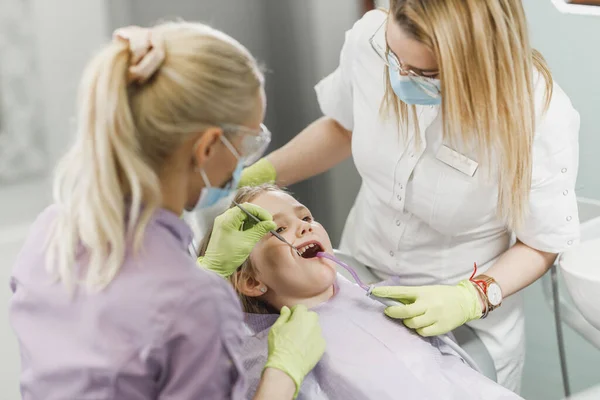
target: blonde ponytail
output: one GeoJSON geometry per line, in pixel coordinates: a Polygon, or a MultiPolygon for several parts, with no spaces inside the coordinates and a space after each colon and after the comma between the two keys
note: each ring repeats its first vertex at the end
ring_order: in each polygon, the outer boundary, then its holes
{"type": "Polygon", "coordinates": [[[166,57],[159,70],[145,83],[130,82],[130,47],[126,41],[114,41],[99,53],[86,69],[80,85],[77,138],[75,144],[57,166],[54,187],[54,198],[59,207],[59,214],[48,241],[47,269],[69,288],[82,282],[88,289],[99,290],[107,286],[119,272],[124,260],[126,249],[132,246],[136,253],[140,248],[146,227],[162,201],[158,174],[171,154],[193,134],[201,132],[209,126],[222,123],[243,124],[256,108],[263,82],[263,77],[253,58],[239,43],[222,33],[200,24],[178,22],[159,25],[152,29],[152,33],[160,36],[165,45],[166,57]],[[77,271],[74,267],[81,258],[85,259],[86,270],[77,271]]]}

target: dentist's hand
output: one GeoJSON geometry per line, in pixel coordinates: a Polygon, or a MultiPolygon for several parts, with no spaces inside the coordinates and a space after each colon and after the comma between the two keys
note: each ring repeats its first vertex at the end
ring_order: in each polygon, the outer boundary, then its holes
{"type": "Polygon", "coordinates": [[[480,318],[482,314],[482,305],[478,291],[469,280],[463,280],[457,286],[436,285],[417,287],[405,287],[401,286],[379,287],[374,288],[372,292],[374,296],[393,299],[406,305],[400,306],[392,306],[385,309],[385,314],[392,318],[401,319],[406,326],[417,331],[422,336],[437,336],[451,331],[469,321],[480,318]]]}
{"type": "Polygon", "coordinates": [[[211,237],[204,256],[198,258],[198,263],[203,267],[213,271],[224,277],[230,277],[249,256],[255,246],[268,232],[276,227],[269,212],[258,206],[245,202],[242,206],[263,222],[257,223],[250,219],[242,210],[237,207],[232,208],[216,218],[211,237]]]}
{"type": "Polygon", "coordinates": [[[276,170],[272,163],[267,158],[262,158],[254,164],[244,169],[239,182],[238,187],[251,186],[256,186],[267,183],[274,183],[276,179],[276,170]]]}
{"type": "Polygon", "coordinates": [[[270,330],[268,339],[269,353],[265,368],[275,368],[284,372],[296,383],[296,396],[305,377],[315,366],[324,354],[325,348],[325,341],[322,336],[317,313],[310,311],[303,305],[296,305],[291,310],[287,307],[282,307],[280,316],[270,330]]]}

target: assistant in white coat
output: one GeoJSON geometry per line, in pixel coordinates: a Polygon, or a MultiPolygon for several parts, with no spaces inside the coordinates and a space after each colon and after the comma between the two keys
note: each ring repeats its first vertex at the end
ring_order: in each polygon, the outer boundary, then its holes
{"type": "MultiPolygon", "coordinates": [[[[404,285],[454,285],[470,276],[476,261],[480,272],[493,277],[502,289],[505,299],[487,318],[469,322],[486,345],[495,362],[499,383],[519,392],[524,358],[524,326],[522,300],[519,291],[540,277],[549,268],[557,254],[577,243],[579,239],[578,210],[574,191],[578,165],[579,115],[562,89],[553,82],[551,96],[547,98],[547,76],[533,67],[530,97],[501,88],[522,105],[531,100],[531,140],[524,155],[530,158],[530,168],[521,172],[524,180],[531,174],[531,183],[524,199],[521,219],[503,215],[498,199],[507,160],[521,165],[521,153],[498,152],[496,147],[488,146],[489,158],[482,157],[480,135],[472,135],[471,142],[445,134],[444,108],[453,108],[447,103],[453,98],[461,108],[474,108],[474,114],[490,119],[489,107],[496,105],[500,116],[504,113],[499,102],[473,102],[472,92],[461,87],[457,93],[444,92],[445,88],[453,88],[444,78],[444,62],[439,62],[432,51],[429,57],[419,57],[424,51],[414,46],[400,46],[410,41],[398,39],[399,32],[388,32],[378,39],[376,32],[385,30],[388,13],[377,10],[368,13],[347,33],[338,68],[316,86],[318,100],[325,117],[315,122],[288,144],[245,172],[242,178],[243,183],[253,183],[267,176],[269,167],[279,184],[289,184],[324,171],[351,155],[362,178],[362,186],[346,224],[341,249],[372,268],[382,279],[397,275],[404,285]],[[415,105],[417,120],[409,119],[408,130],[403,132],[392,111],[380,107],[389,90],[385,57],[374,50],[373,40],[383,40],[382,46],[397,55],[404,50],[402,68],[423,71],[440,69],[431,76],[441,80],[441,105],[415,105]],[[465,169],[452,160],[447,154],[457,154],[468,161],[465,169]]],[[[490,7],[499,1],[476,4],[475,0],[448,1],[443,7],[490,7]]],[[[391,7],[409,3],[415,8],[427,6],[432,0],[397,0],[391,7]]],[[[524,126],[523,131],[497,132],[498,138],[505,140],[527,134],[524,126]]],[[[471,55],[474,63],[468,67],[466,80],[477,71],[476,55],[471,55]]],[[[523,18],[516,17],[507,24],[527,29],[523,18]]],[[[495,72],[512,66],[489,60],[495,72]]],[[[523,16],[520,0],[511,0],[511,6],[523,16]]],[[[460,26],[460,21],[446,21],[454,29],[460,26]]],[[[429,19],[435,14],[430,7],[429,19]]],[[[477,26],[470,21],[464,25],[477,26]]]]}

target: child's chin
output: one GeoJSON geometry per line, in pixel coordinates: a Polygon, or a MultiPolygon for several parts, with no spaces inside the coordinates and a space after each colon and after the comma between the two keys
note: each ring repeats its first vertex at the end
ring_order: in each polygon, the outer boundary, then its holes
{"type": "Polygon", "coordinates": [[[335,268],[327,268],[323,270],[323,271],[321,279],[321,284],[328,287],[334,284],[336,280],[337,274],[335,268]]]}

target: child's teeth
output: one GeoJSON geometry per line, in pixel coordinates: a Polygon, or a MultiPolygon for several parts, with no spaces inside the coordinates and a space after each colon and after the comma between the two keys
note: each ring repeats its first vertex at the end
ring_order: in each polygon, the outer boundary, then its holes
{"type": "Polygon", "coordinates": [[[307,251],[308,250],[312,248],[313,248],[317,247],[317,244],[313,243],[311,244],[309,244],[301,248],[298,248],[298,252],[299,251],[301,255],[307,251]]]}

